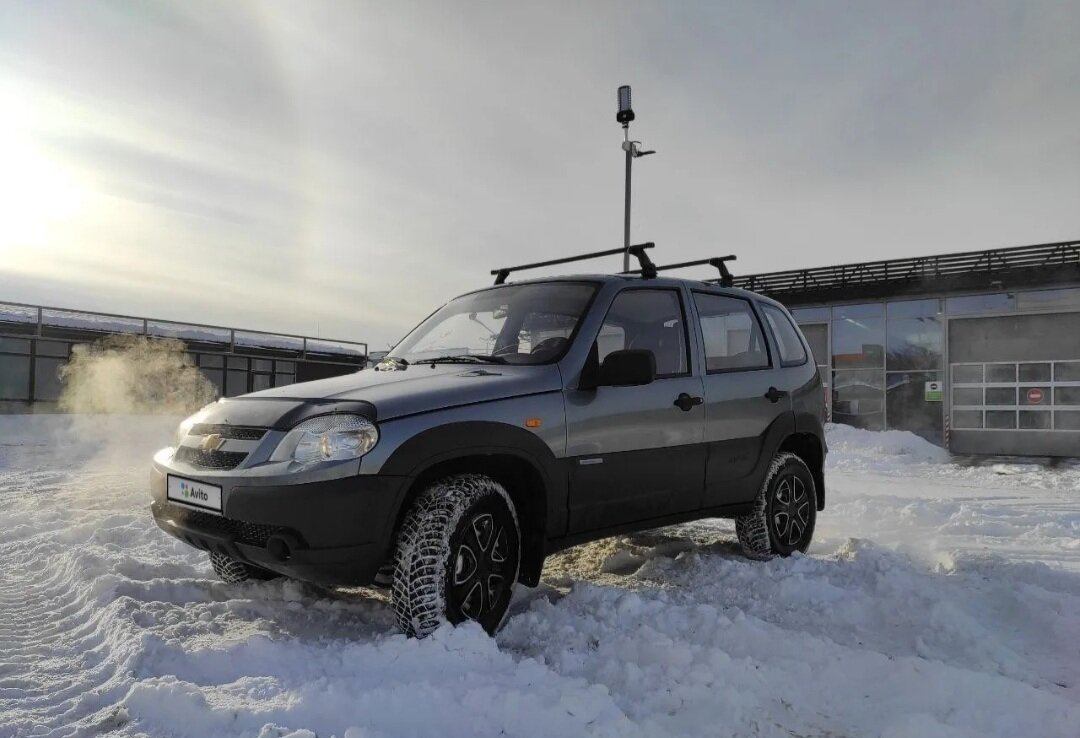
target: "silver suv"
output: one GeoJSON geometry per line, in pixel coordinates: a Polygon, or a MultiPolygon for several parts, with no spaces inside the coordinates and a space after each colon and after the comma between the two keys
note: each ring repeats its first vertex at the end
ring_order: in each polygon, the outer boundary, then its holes
{"type": "Polygon", "coordinates": [[[630,248],[643,264],[637,273],[571,276],[504,283],[513,268],[497,270],[496,285],[452,299],[416,327],[372,370],[220,400],[180,424],[174,447],[162,450],[153,459],[152,514],[162,530],[209,554],[215,571],[229,582],[285,576],[327,584],[390,586],[398,624],[408,634],[426,635],[443,622],[475,621],[494,633],[507,611],[515,584],[537,585],[546,555],[572,545],[620,533],[709,517],[734,517],[740,546],[749,557],[763,559],[807,549],[824,499],[823,386],[805,340],[783,305],[733,287],[723,261],[718,282],[663,278],[644,252],[648,245],[630,248]]]}

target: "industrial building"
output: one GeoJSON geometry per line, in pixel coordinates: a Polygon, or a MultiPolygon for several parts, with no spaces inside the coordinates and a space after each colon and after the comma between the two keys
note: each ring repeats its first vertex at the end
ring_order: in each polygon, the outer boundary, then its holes
{"type": "Polygon", "coordinates": [[[789,307],[808,339],[826,384],[831,420],[873,430],[899,429],[912,431],[959,454],[995,454],[1049,456],[1080,456],[1080,240],[1047,244],[881,261],[735,277],[737,286],[771,296],[789,307]]]}
{"type": "Polygon", "coordinates": [[[195,365],[218,390],[219,395],[228,396],[353,372],[367,364],[367,344],[134,317],[11,303],[0,303],[0,412],[19,413],[55,410],[62,387],[59,371],[67,364],[74,345],[89,343],[108,335],[141,335],[182,340],[195,365]]]}

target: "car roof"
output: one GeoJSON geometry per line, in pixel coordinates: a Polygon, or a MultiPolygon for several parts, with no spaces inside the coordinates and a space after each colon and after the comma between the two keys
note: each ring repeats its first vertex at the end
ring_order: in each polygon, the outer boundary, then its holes
{"type": "Polygon", "coordinates": [[[719,293],[753,299],[783,308],[782,304],[761,294],[735,287],[724,287],[717,283],[703,280],[661,276],[645,279],[636,274],[585,274],[557,275],[509,281],[499,285],[491,285],[473,290],[462,294],[470,294],[499,287],[558,282],[586,282],[636,284],[658,287],[675,287],[684,285],[691,289],[701,290],[705,289],[719,293]]]}

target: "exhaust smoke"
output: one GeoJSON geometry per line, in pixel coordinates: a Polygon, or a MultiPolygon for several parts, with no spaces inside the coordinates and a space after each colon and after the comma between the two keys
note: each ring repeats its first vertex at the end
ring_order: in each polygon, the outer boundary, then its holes
{"type": "Polygon", "coordinates": [[[140,336],[108,336],[92,344],[74,347],[69,364],[60,372],[63,388],[59,403],[61,411],[79,414],[110,414],[184,416],[214,401],[217,395],[217,388],[198,371],[181,341],[140,336]]]}

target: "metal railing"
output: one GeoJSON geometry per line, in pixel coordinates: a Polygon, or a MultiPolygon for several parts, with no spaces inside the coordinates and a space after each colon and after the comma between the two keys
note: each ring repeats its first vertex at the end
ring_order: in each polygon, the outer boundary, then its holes
{"type": "Polygon", "coordinates": [[[338,357],[367,358],[368,343],[334,339],[312,338],[297,335],[240,329],[204,324],[190,323],[91,311],[75,310],[13,302],[2,302],[0,306],[0,333],[41,338],[57,337],[50,335],[47,329],[75,331],[96,334],[125,334],[177,339],[202,344],[220,344],[224,351],[236,352],[254,348],[288,353],[306,359],[310,353],[318,357],[338,357]]]}
{"type": "Polygon", "coordinates": [[[787,293],[835,290],[847,287],[889,283],[924,282],[980,274],[993,274],[1023,270],[1073,268],[1080,276],[1080,240],[1036,245],[879,261],[741,276],[736,276],[734,282],[737,287],[774,296],[787,293]]]}

